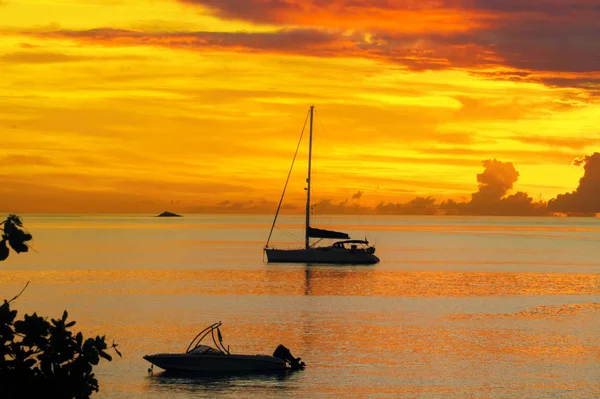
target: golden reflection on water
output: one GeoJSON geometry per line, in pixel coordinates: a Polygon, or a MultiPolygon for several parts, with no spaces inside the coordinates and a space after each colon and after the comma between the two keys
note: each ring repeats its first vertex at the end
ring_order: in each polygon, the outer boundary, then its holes
{"type": "Polygon", "coordinates": [[[65,285],[67,290],[73,292],[106,292],[164,294],[241,295],[305,295],[330,296],[437,297],[497,296],[508,295],[600,295],[600,275],[591,273],[544,273],[391,271],[367,269],[354,270],[314,269],[307,265],[305,270],[87,270],[47,271],[0,271],[1,282],[8,284],[18,284],[28,280],[33,284],[48,285],[65,285]]]}
{"type": "Polygon", "coordinates": [[[592,313],[600,311],[600,303],[579,303],[575,304],[568,304],[549,306],[539,306],[522,310],[513,314],[467,314],[453,315],[449,316],[449,320],[472,319],[551,319],[559,319],[592,313]]]}
{"type": "Polygon", "coordinates": [[[384,261],[372,267],[299,266],[263,264],[260,260],[263,242],[257,239],[269,226],[255,218],[240,223],[235,217],[220,222],[216,217],[178,220],[98,218],[92,220],[40,221],[27,225],[39,242],[39,252],[11,257],[6,269],[0,268],[0,290],[5,297],[13,297],[28,280],[31,284],[17,303],[21,313],[36,311],[48,317],[59,317],[65,307],[85,335],[103,334],[118,343],[125,356],[98,368],[100,392],[95,398],[122,398],[261,397],[320,397],[537,398],[558,397],[586,399],[599,397],[600,332],[597,326],[600,319],[600,276],[597,271],[600,224],[587,220],[564,225],[551,219],[482,221],[478,219],[460,220],[381,220],[365,225],[338,223],[342,231],[346,226],[381,232],[379,249],[384,261]],[[170,380],[146,375],[149,364],[142,359],[143,354],[184,351],[192,338],[205,326],[222,319],[224,340],[233,353],[271,353],[280,342],[308,363],[307,370],[284,377],[170,380]],[[407,270],[408,265],[419,265],[419,270],[407,270]]]}

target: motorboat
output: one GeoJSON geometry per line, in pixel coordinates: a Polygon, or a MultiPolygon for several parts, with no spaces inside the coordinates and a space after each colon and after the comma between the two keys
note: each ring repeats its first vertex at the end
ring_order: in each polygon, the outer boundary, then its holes
{"type": "Polygon", "coordinates": [[[143,356],[144,359],[160,368],[170,372],[226,373],[235,373],[280,371],[289,369],[296,370],[304,369],[305,363],[299,358],[295,358],[285,346],[279,345],[271,356],[259,354],[231,354],[228,347],[224,346],[220,328],[223,323],[217,322],[205,328],[191,341],[184,353],[162,353],[143,356]],[[212,338],[214,347],[203,344],[203,340],[208,337],[212,338]]]}
{"type": "MultiPolygon", "coordinates": [[[[309,136],[308,167],[306,194],[304,247],[298,248],[277,248],[270,246],[270,241],[281,207],[291,173],[291,168],[271,227],[264,250],[267,257],[267,262],[273,263],[301,263],[350,264],[357,265],[378,263],[379,259],[375,254],[375,247],[366,240],[351,240],[348,233],[311,227],[311,177],[314,106],[310,106],[309,111],[310,122],[309,127],[310,132],[309,136]],[[322,239],[334,239],[342,240],[329,245],[317,245],[322,239]],[[311,239],[319,239],[315,242],[311,242],[311,239]]],[[[304,131],[303,129],[292,163],[293,168],[304,131]]]]}

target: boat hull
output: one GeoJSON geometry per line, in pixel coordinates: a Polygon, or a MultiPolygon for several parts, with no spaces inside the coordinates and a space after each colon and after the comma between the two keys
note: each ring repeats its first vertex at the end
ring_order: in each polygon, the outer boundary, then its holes
{"type": "Polygon", "coordinates": [[[285,370],[287,366],[285,360],[266,355],[243,355],[203,354],[156,354],[143,356],[147,361],[167,371],[176,372],[222,373],[264,372],[265,371],[285,370]]]}
{"type": "Polygon", "coordinates": [[[265,249],[268,263],[306,263],[310,264],[314,263],[333,264],[374,264],[379,262],[379,258],[373,254],[363,251],[355,251],[347,249],[334,248],[330,247],[325,247],[321,248],[299,249],[265,249]]]}

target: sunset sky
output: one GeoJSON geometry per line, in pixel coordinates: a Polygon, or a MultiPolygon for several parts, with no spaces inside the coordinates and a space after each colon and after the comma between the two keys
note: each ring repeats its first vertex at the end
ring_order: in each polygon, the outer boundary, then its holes
{"type": "MultiPolygon", "coordinates": [[[[584,169],[571,163],[600,149],[600,0],[30,0],[0,0],[0,212],[186,212],[255,207],[257,212],[271,212],[279,198],[309,106],[316,105],[314,175],[315,200],[358,201],[365,206],[409,201],[417,196],[432,196],[439,200],[468,200],[478,186],[477,175],[483,171],[482,160],[493,159],[512,163],[519,175],[513,189],[545,201],[576,189],[584,169]]],[[[301,204],[306,152],[303,147],[289,189],[288,204],[301,204]]]]}

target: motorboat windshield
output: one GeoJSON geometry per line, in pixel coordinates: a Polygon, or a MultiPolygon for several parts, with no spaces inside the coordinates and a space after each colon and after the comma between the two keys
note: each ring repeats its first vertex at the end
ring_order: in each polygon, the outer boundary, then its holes
{"type": "Polygon", "coordinates": [[[211,354],[217,355],[218,354],[223,354],[221,351],[205,345],[199,345],[187,353],[192,354],[196,354],[200,355],[211,354]]]}
{"type": "Polygon", "coordinates": [[[215,354],[219,353],[226,355],[230,355],[229,346],[226,349],[222,342],[222,335],[219,328],[222,324],[220,321],[209,326],[203,330],[192,340],[185,353],[206,354],[210,353],[215,354]],[[216,348],[214,348],[201,344],[202,340],[210,335],[216,348]]]}

